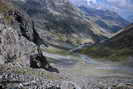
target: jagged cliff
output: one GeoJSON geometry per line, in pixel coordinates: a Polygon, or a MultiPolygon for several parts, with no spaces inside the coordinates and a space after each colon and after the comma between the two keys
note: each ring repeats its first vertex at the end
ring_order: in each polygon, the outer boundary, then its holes
{"type": "Polygon", "coordinates": [[[19,67],[26,66],[31,66],[33,61],[31,60],[32,56],[36,55],[36,59],[35,57],[34,60],[37,60],[36,65],[38,61],[39,65],[43,68],[45,68],[46,65],[49,65],[45,57],[43,57],[42,52],[38,50],[41,44],[47,46],[40,37],[37,32],[34,26],[34,22],[25,14],[22,14],[22,12],[15,8],[11,8],[9,6],[7,3],[1,2],[0,3],[4,7],[10,8],[5,10],[7,11],[2,11],[2,9],[6,9],[4,8],[1,7],[0,20],[0,43],[1,41],[0,50],[0,62],[1,64],[10,63],[14,65],[21,66],[19,67]],[[40,60],[41,58],[42,57],[43,59],[42,61],[40,60]],[[38,56],[40,59],[37,59],[38,56]]]}

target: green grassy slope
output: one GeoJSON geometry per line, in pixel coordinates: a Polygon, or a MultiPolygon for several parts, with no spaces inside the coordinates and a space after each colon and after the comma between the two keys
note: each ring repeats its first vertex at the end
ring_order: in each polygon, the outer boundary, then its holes
{"type": "Polygon", "coordinates": [[[86,49],[82,49],[81,52],[81,53],[86,54],[92,57],[96,58],[109,59],[114,61],[118,61],[127,59],[128,57],[133,56],[133,24],[129,25],[128,27],[124,28],[124,30],[103,43],[96,45],[92,47],[90,47],[86,49]]]}

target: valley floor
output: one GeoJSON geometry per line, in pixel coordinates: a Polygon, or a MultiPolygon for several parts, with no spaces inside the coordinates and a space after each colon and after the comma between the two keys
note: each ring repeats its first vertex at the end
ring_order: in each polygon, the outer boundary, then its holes
{"type": "Polygon", "coordinates": [[[124,65],[126,66],[120,64],[120,63],[107,62],[103,62],[97,61],[88,57],[84,55],[75,54],[78,56],[68,55],[66,55],[56,54],[44,52],[44,54],[48,59],[52,66],[56,67],[59,71],[60,73],[49,72],[42,69],[26,69],[28,68],[17,70],[18,71],[13,71],[14,69],[6,74],[6,72],[0,73],[0,78],[2,78],[4,74],[8,76],[7,77],[3,77],[5,78],[5,80],[8,80],[10,76],[10,81],[4,81],[1,79],[0,82],[2,83],[7,82],[6,89],[10,89],[12,85],[12,87],[18,87],[15,89],[133,89],[133,68],[129,66],[124,65]],[[17,81],[15,82],[13,84],[13,81],[17,81]]]}
{"type": "MultiPolygon", "coordinates": [[[[123,83],[131,85],[131,87],[129,88],[117,88],[119,89],[133,89],[133,68],[131,66],[121,65],[120,63],[108,62],[103,62],[97,61],[84,55],[80,55],[79,58],[78,58],[71,56],[61,56],[57,54],[43,53],[48,57],[53,57],[58,59],[56,60],[60,60],[56,65],[56,66],[61,72],[60,74],[64,76],[69,80],[77,83],[81,87],[80,89],[95,89],[94,87],[102,87],[100,88],[95,88],[98,89],[118,89],[112,86],[116,86],[117,87],[117,85],[122,84],[123,87],[123,83]],[[94,86],[93,85],[94,83],[94,86]]],[[[76,88],[78,89],[80,88],[76,88]]]]}

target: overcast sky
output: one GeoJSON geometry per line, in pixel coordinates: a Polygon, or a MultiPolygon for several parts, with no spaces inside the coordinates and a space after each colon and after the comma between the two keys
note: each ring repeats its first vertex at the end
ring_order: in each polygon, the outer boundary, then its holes
{"type": "Polygon", "coordinates": [[[78,3],[82,3],[87,4],[92,7],[94,8],[101,9],[109,9],[119,13],[119,14],[125,18],[128,16],[133,15],[133,0],[70,0],[76,3],[77,2],[78,3]]]}

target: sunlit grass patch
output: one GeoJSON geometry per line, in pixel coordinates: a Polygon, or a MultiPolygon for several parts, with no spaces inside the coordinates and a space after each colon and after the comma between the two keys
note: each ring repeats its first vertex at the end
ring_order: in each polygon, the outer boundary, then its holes
{"type": "Polygon", "coordinates": [[[129,56],[133,56],[133,50],[128,48],[124,48],[120,49],[112,48],[105,46],[93,46],[95,47],[86,48],[88,49],[83,49],[80,51],[82,54],[86,54],[94,58],[98,58],[99,60],[99,58],[107,60],[105,59],[108,59],[114,61],[126,61],[126,58],[127,60],[129,56]]]}

